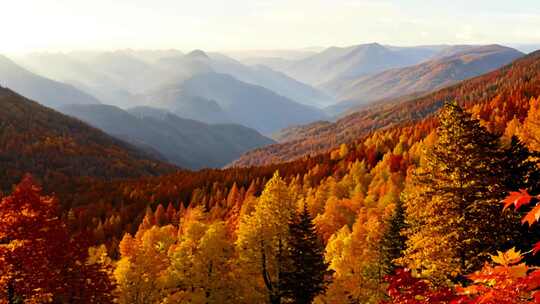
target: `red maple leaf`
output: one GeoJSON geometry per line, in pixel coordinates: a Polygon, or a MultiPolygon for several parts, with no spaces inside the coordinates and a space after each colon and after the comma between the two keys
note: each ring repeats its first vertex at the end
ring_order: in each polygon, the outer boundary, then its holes
{"type": "Polygon", "coordinates": [[[503,201],[504,205],[504,210],[512,205],[514,205],[516,210],[518,210],[521,206],[529,204],[532,198],[532,196],[525,190],[520,188],[519,192],[510,192],[510,196],[509,194],[503,201]]]}
{"type": "Polygon", "coordinates": [[[540,205],[536,205],[530,212],[528,212],[526,216],[522,219],[522,222],[523,224],[528,223],[530,227],[531,226],[540,219],[540,205]]]}
{"type": "Polygon", "coordinates": [[[532,249],[533,255],[536,255],[540,250],[540,242],[538,242],[535,244],[534,245],[532,249]]]}

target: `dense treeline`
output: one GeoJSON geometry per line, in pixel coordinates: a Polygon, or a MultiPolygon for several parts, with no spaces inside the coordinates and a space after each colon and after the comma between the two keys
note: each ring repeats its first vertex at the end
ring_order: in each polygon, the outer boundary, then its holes
{"type": "MultiPolygon", "coordinates": [[[[344,145],[329,156],[343,168],[341,174],[330,175],[315,184],[310,184],[310,175],[317,172],[317,166],[302,176],[296,176],[286,181],[277,175],[268,181],[260,197],[253,189],[244,192],[233,186],[222,205],[208,209],[194,204],[183,210],[158,206],[155,212],[148,211],[134,239],[157,238],[146,234],[169,228],[178,239],[164,237],[169,247],[161,252],[162,269],[155,270],[153,282],[163,280],[160,286],[120,286],[120,292],[129,295],[133,290],[148,291],[155,301],[172,298],[188,302],[200,297],[202,302],[219,303],[225,301],[241,303],[285,303],[291,299],[287,290],[287,278],[297,276],[291,263],[295,256],[290,238],[293,231],[289,223],[303,208],[307,210],[320,240],[325,244],[324,259],[330,272],[310,286],[323,286],[313,295],[315,303],[376,303],[385,298],[385,276],[398,266],[416,270],[414,275],[429,280],[430,288],[447,289],[449,296],[458,297],[453,285],[474,271],[481,271],[482,265],[490,260],[490,254],[517,246],[527,251],[537,239],[536,234],[521,228],[517,214],[503,211],[499,201],[515,186],[537,191],[539,169],[534,155],[517,137],[532,148],[535,142],[526,139],[539,109],[537,99],[532,99],[526,116],[514,132],[508,131],[501,139],[495,136],[456,104],[449,103],[441,112],[437,129],[422,139],[414,140],[414,134],[383,132],[371,139],[379,143],[381,158],[370,165],[366,159],[351,158],[353,151],[363,151],[363,145],[371,146],[369,139],[355,147],[344,145]],[[198,250],[206,252],[203,243],[211,225],[218,225],[228,242],[219,242],[219,265],[226,266],[220,276],[227,274],[232,285],[215,287],[216,280],[207,276],[193,288],[194,278],[202,273],[193,269],[209,269],[212,259],[191,255],[198,250]],[[183,239],[195,232],[192,221],[199,223],[198,242],[191,239],[189,252],[173,254],[183,239]],[[177,274],[179,266],[184,277],[171,288],[166,282],[177,274]],[[208,298],[208,290],[219,290],[222,294],[220,300],[208,298]],[[391,235],[396,232],[404,233],[405,239],[391,235]],[[210,264],[195,266],[202,261],[210,264]],[[174,259],[180,255],[182,263],[174,259]]],[[[146,251],[140,268],[129,255],[121,253],[120,263],[129,263],[129,267],[117,268],[116,274],[118,282],[133,282],[129,278],[148,273],[149,255],[146,251]]],[[[120,249],[133,238],[127,234],[120,243],[120,249]]],[[[307,251],[296,252],[296,256],[305,256],[307,251]]]]}
{"type": "Polygon", "coordinates": [[[0,202],[0,287],[0,303],[112,303],[113,298],[114,283],[109,279],[111,269],[99,262],[100,257],[89,249],[88,235],[84,233],[72,234],[58,215],[57,202],[53,197],[43,196],[40,189],[31,178],[27,175],[10,196],[3,198],[0,202]]]}
{"type": "MultiPolygon", "coordinates": [[[[4,297],[38,303],[50,300],[66,303],[66,297],[80,296],[82,302],[111,301],[113,296],[121,303],[289,303],[376,303],[390,296],[394,304],[424,297],[421,303],[447,303],[458,300],[464,303],[501,303],[479,301],[492,292],[519,292],[524,301],[532,301],[538,276],[528,271],[512,276],[518,266],[521,272],[527,266],[518,252],[511,250],[492,259],[500,266],[482,266],[497,252],[515,247],[527,251],[539,237],[534,231],[521,228],[518,213],[502,210],[501,200],[515,187],[534,194],[540,191],[538,157],[532,150],[537,150],[539,101],[532,98],[523,120],[510,120],[502,137],[497,137],[486,128],[487,123],[462,110],[456,103],[448,103],[439,114],[437,128],[426,135],[432,124],[378,132],[356,145],[343,145],[328,155],[329,169],[320,174],[321,166],[315,162],[309,170],[301,163],[284,178],[277,173],[256,183],[224,175],[218,180],[224,185],[232,183],[230,187],[211,187],[191,194],[189,203],[162,205],[147,209],[139,227],[123,235],[119,243],[112,242],[85,250],[89,245],[74,246],[74,253],[96,274],[70,267],[66,275],[86,275],[90,282],[104,283],[88,295],[65,295],[66,290],[84,291],[88,288],[71,279],[62,288],[46,285],[39,294],[28,290],[17,277],[30,275],[40,285],[39,277],[47,275],[45,269],[64,269],[53,262],[43,264],[44,272],[17,269],[17,265],[29,265],[49,258],[57,240],[82,244],[76,237],[66,240],[66,232],[38,228],[55,236],[14,235],[15,225],[45,226],[56,210],[27,179],[11,195],[2,200],[2,217],[9,219],[1,233],[3,270],[4,297]],[[465,280],[472,280],[475,292],[463,293],[454,285],[465,280]],[[43,208],[29,213],[34,215],[22,221],[12,210],[43,208]],[[503,275],[511,276],[500,285],[483,285],[483,276],[496,281],[503,275]],[[42,250],[37,239],[55,241],[42,250]],[[37,256],[21,254],[18,250],[39,252],[37,256]],[[490,269],[499,269],[496,278],[490,269]],[[97,282],[90,277],[101,275],[97,282]],[[389,276],[396,269],[396,277],[389,276]]],[[[171,199],[169,192],[154,191],[175,186],[162,182],[169,177],[142,179],[142,185],[153,184],[154,199],[171,199]]],[[[122,217],[99,222],[93,234],[99,242],[105,241],[111,227],[122,222],[122,217]]],[[[72,209],[65,218],[66,225],[52,223],[56,228],[77,225],[78,218],[72,209]]],[[[277,168],[263,167],[255,169],[261,176],[277,168]]],[[[216,180],[217,172],[237,172],[231,171],[206,172],[216,180]]],[[[124,196],[136,198],[137,194],[126,192],[124,196]]],[[[121,225],[116,227],[118,233],[125,231],[121,225]]],[[[139,193],[141,200],[153,201],[139,193]]],[[[521,303],[514,299],[505,303],[521,303]]]]}
{"type": "MultiPolygon", "coordinates": [[[[94,297],[114,297],[121,303],[377,303],[384,300],[396,303],[504,303],[488,299],[493,294],[505,294],[508,303],[530,303],[538,286],[540,275],[530,265],[536,263],[532,254],[522,256],[517,250],[528,252],[540,238],[534,229],[522,229],[519,213],[503,209],[501,202],[509,192],[521,189],[523,198],[510,198],[507,203],[519,206],[533,200],[531,196],[539,193],[538,140],[538,116],[540,112],[540,100],[533,98],[528,102],[524,116],[496,123],[482,120],[473,110],[466,112],[455,103],[446,103],[436,121],[429,120],[417,125],[377,132],[362,141],[342,147],[326,155],[289,164],[289,171],[274,173],[280,166],[219,171],[211,170],[198,183],[188,183],[192,176],[186,177],[184,184],[169,180],[180,175],[141,179],[139,183],[124,181],[113,184],[117,190],[111,200],[125,205],[123,209],[110,202],[110,214],[100,214],[90,221],[97,225],[91,233],[99,244],[80,257],[101,276],[102,289],[96,289],[94,297]],[[130,198],[133,205],[147,201],[140,224],[127,232],[125,224],[137,222],[125,210],[130,198]],[[489,131],[492,127],[504,131],[500,137],[489,131]],[[121,234],[121,241],[113,241],[121,234]]],[[[14,276],[25,275],[24,271],[2,273],[5,295],[30,301],[35,295],[18,286],[14,276]]],[[[72,208],[64,218],[65,227],[80,231],[87,223],[91,208],[72,208]]],[[[20,193],[37,193],[25,180],[11,196],[4,198],[2,212],[7,213],[14,208],[13,201],[32,200],[20,193]]],[[[13,235],[11,226],[2,231],[2,238],[8,245],[23,238],[31,249],[32,237],[13,235]]],[[[7,255],[4,250],[2,255],[9,268],[26,263],[24,255],[7,255]]],[[[65,302],[62,290],[47,286],[42,296],[65,302]]],[[[537,218],[536,207],[526,221],[533,224],[537,218]]],[[[63,287],[86,290],[74,281],[63,287]]],[[[94,303],[92,298],[83,298],[82,302],[94,303]]]]}

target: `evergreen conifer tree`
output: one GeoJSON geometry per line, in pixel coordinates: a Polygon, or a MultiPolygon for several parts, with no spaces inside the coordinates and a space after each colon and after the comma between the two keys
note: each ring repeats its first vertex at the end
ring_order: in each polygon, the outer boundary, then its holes
{"type": "Polygon", "coordinates": [[[500,202],[505,196],[504,173],[498,138],[483,127],[456,103],[452,102],[444,105],[439,114],[439,126],[437,130],[437,142],[426,152],[424,165],[417,169],[405,194],[406,223],[411,226],[406,230],[407,246],[402,263],[410,268],[417,269],[421,274],[432,277],[440,282],[451,279],[480,267],[491,253],[508,245],[518,231],[519,223],[511,213],[502,213],[500,202]]]}
{"type": "Polygon", "coordinates": [[[325,291],[329,282],[328,278],[332,275],[328,268],[329,264],[325,262],[324,256],[325,248],[316,232],[313,222],[305,203],[303,210],[290,221],[289,228],[290,235],[289,240],[289,269],[285,274],[284,288],[287,296],[293,300],[293,303],[302,304],[310,304],[317,295],[325,291]]]}
{"type": "Polygon", "coordinates": [[[402,231],[406,228],[403,205],[400,199],[396,205],[393,215],[388,221],[386,232],[380,243],[381,253],[381,269],[384,274],[388,274],[393,273],[395,269],[398,265],[396,265],[395,261],[402,256],[402,253],[405,248],[405,244],[406,238],[402,235],[402,231]]]}

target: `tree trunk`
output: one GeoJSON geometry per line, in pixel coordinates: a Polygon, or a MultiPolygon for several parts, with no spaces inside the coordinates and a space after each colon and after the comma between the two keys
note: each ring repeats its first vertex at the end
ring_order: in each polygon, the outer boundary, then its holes
{"type": "Polygon", "coordinates": [[[8,304],[16,304],[15,292],[12,279],[8,282],[7,289],[8,304]]]}

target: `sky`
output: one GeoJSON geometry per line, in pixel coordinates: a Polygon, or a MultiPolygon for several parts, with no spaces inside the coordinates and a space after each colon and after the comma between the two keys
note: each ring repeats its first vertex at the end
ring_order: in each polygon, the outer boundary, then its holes
{"type": "Polygon", "coordinates": [[[265,49],[294,49],[308,47],[343,46],[374,42],[396,45],[445,44],[525,43],[540,44],[540,0],[534,0],[285,0],[43,0],[0,0],[0,53],[23,53],[41,51],[50,51],[134,49],[166,49],[173,48],[183,50],[202,49],[211,51],[265,49]]]}

